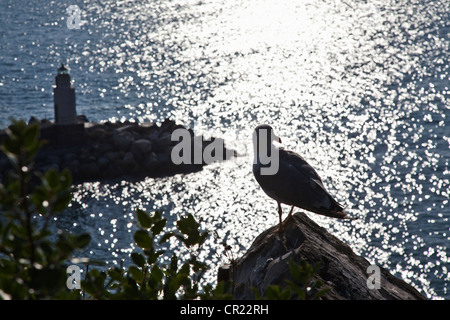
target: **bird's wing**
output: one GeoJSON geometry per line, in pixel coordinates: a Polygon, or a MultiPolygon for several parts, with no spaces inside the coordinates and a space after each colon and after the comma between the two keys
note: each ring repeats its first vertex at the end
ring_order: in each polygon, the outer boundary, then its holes
{"type": "Polygon", "coordinates": [[[337,206],[341,208],[343,207],[333,199],[324,186],[322,180],[314,168],[307,163],[300,155],[294,152],[283,149],[280,149],[280,175],[281,181],[288,177],[289,182],[286,183],[286,187],[291,189],[289,193],[292,197],[304,198],[301,202],[308,203],[312,206],[329,208],[337,206]]]}
{"type": "Polygon", "coordinates": [[[308,164],[305,159],[304,159],[298,154],[292,151],[286,150],[283,148],[279,148],[279,158],[280,162],[287,166],[292,170],[296,172],[296,176],[299,176],[298,183],[310,184],[312,180],[313,182],[325,189],[322,181],[320,177],[313,167],[308,164]]]}
{"type": "Polygon", "coordinates": [[[261,175],[259,164],[254,165],[253,170],[256,179],[266,194],[277,201],[283,203],[291,205],[311,211],[320,214],[333,217],[346,219],[347,215],[343,211],[343,207],[333,199],[324,186],[320,177],[316,171],[297,153],[280,148],[279,151],[279,170],[273,175],[261,175]]]}

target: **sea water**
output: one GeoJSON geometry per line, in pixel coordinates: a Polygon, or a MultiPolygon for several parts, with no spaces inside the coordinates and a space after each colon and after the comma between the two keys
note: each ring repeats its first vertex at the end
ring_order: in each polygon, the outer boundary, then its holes
{"type": "MultiPolygon", "coordinates": [[[[151,210],[162,209],[172,228],[178,216],[192,213],[211,234],[199,255],[211,267],[205,281],[214,282],[217,266],[228,261],[223,244],[230,245],[233,258],[242,255],[258,234],[278,221],[276,202],[264,195],[251,172],[252,153],[251,138],[252,129],[263,122],[272,125],[286,147],[299,153],[318,171],[330,193],[358,220],[345,222],[310,214],[311,218],[351,246],[355,252],[407,281],[429,298],[450,298],[449,256],[450,222],[449,188],[450,96],[450,1],[404,0],[345,1],[337,0],[266,0],[250,1],[236,0],[74,1],[1,0],[0,5],[0,127],[7,126],[11,117],[28,119],[32,116],[53,119],[52,87],[57,69],[62,62],[69,66],[76,92],[77,112],[92,121],[162,121],[168,117],[201,133],[224,138],[227,145],[238,150],[243,157],[220,164],[209,165],[201,172],[162,178],[149,178],[133,181],[119,180],[78,184],[70,208],[54,220],[55,227],[75,232],[89,232],[93,240],[83,255],[117,265],[134,250],[133,232],[136,228],[135,209],[151,210]]],[[[181,250],[175,242],[170,242],[170,251],[181,250]]]]}

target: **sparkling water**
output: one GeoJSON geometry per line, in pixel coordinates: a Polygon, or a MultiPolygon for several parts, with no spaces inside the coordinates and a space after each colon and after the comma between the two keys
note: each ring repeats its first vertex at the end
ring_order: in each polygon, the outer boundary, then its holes
{"type": "MultiPolygon", "coordinates": [[[[346,222],[310,214],[311,218],[351,246],[355,252],[407,281],[429,298],[450,298],[449,256],[450,222],[449,188],[450,96],[450,1],[404,0],[345,1],[337,0],[262,0],[254,1],[232,0],[116,1],[108,0],[72,1],[1,0],[0,8],[0,127],[8,126],[10,116],[27,120],[31,116],[53,119],[52,87],[57,67],[64,62],[70,67],[75,86],[78,112],[92,121],[162,121],[168,117],[201,133],[224,138],[228,146],[236,148],[243,156],[235,160],[207,166],[201,172],[164,178],[77,184],[71,208],[55,219],[55,226],[75,232],[88,231],[94,239],[84,255],[117,264],[134,250],[135,210],[139,208],[149,210],[162,209],[171,227],[179,215],[191,212],[211,233],[200,255],[212,268],[205,280],[214,282],[217,266],[227,262],[222,242],[231,245],[234,257],[241,256],[259,233],[278,222],[276,202],[265,195],[253,177],[251,170],[252,159],[251,134],[256,124],[271,124],[287,148],[298,152],[318,171],[331,194],[358,220],[346,222]]],[[[175,243],[170,243],[170,250],[180,250],[175,243]]]]}

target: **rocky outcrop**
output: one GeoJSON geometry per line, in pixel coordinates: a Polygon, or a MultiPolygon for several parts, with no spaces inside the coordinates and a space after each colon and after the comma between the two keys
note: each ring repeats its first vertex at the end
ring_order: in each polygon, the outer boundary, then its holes
{"type": "Polygon", "coordinates": [[[220,280],[227,280],[233,283],[233,296],[237,299],[254,299],[254,288],[263,296],[268,285],[276,284],[283,288],[286,284],[286,280],[292,280],[287,262],[292,259],[296,262],[304,261],[312,265],[320,264],[314,278],[321,281],[330,290],[320,299],[335,300],[382,300],[386,299],[411,300],[421,300],[426,299],[417,290],[402,280],[393,276],[385,268],[380,268],[379,289],[370,289],[367,280],[370,275],[367,270],[370,264],[366,259],[355,254],[349,246],[335,237],[314,222],[303,213],[296,213],[286,221],[284,233],[280,233],[277,226],[270,228],[257,237],[248,251],[232,265],[225,265],[219,269],[220,280]]]}
{"type": "MultiPolygon", "coordinates": [[[[186,128],[167,118],[160,126],[152,122],[144,123],[118,122],[92,123],[80,121],[79,123],[71,125],[54,125],[50,121],[33,118],[29,121],[39,123],[41,127],[41,137],[48,142],[35,158],[35,168],[40,171],[45,171],[51,167],[60,170],[67,168],[71,171],[74,182],[95,181],[104,179],[146,176],[158,176],[169,175],[182,172],[191,172],[200,170],[206,163],[196,163],[193,158],[189,163],[174,164],[171,158],[172,148],[180,142],[171,140],[172,132],[177,129],[186,129],[192,138],[192,150],[194,146],[194,133],[190,128],[186,128]]],[[[222,139],[213,138],[209,140],[202,140],[201,151],[212,142],[223,147],[224,160],[228,159],[233,152],[227,152],[222,139]]],[[[0,152],[0,177],[11,168],[5,155],[0,152]]]]}

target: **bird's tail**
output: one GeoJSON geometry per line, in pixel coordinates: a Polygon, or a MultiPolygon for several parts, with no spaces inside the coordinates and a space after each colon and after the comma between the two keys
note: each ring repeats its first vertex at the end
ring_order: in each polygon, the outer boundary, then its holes
{"type": "Polygon", "coordinates": [[[345,212],[343,210],[339,211],[335,211],[323,208],[319,208],[321,209],[316,209],[312,210],[314,213],[330,217],[341,219],[350,220],[355,220],[359,218],[351,217],[345,212]]]}
{"type": "Polygon", "coordinates": [[[344,210],[343,206],[330,197],[331,203],[331,204],[330,208],[320,207],[321,208],[316,208],[312,211],[318,214],[339,219],[354,220],[359,219],[354,217],[350,217],[344,210]]]}

